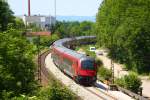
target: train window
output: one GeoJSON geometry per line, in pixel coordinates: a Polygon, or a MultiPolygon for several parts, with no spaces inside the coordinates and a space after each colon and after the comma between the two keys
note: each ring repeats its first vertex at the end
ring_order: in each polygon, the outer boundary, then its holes
{"type": "Polygon", "coordinates": [[[53,55],[53,56],[55,60],[58,60],[59,58],[60,57],[56,54],[53,55]]]}
{"type": "Polygon", "coordinates": [[[83,69],[94,70],[95,69],[94,66],[94,62],[89,60],[84,60],[86,61],[82,61],[81,64],[81,68],[83,69]]]}
{"type": "Polygon", "coordinates": [[[71,66],[72,66],[72,61],[68,60],[69,59],[64,58],[64,64],[71,66]]]}

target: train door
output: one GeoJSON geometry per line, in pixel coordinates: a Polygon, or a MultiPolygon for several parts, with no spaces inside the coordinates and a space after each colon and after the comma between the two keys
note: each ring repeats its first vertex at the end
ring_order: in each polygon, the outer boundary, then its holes
{"type": "Polygon", "coordinates": [[[55,64],[59,67],[60,67],[60,62],[61,64],[60,59],[60,58],[58,54],[56,53],[54,54],[53,55],[53,59],[55,64]]]}
{"type": "Polygon", "coordinates": [[[78,62],[77,61],[73,61],[72,70],[73,76],[77,76],[77,74],[78,62]]]}
{"type": "Polygon", "coordinates": [[[63,58],[63,64],[62,62],[63,68],[65,73],[72,77],[73,77],[72,68],[73,63],[70,59],[66,58],[63,58]]]}

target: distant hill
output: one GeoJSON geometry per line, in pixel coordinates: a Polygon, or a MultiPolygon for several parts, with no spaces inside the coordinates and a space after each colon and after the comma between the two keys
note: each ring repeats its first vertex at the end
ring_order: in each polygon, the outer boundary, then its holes
{"type": "Polygon", "coordinates": [[[58,21],[64,21],[62,20],[67,21],[80,21],[78,22],[86,21],[90,21],[95,22],[96,19],[95,16],[58,16],[56,17],[58,21]]]}

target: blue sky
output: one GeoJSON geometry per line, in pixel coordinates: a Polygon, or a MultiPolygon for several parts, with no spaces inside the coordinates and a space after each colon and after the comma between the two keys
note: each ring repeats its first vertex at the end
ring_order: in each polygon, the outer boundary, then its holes
{"type": "MultiPolygon", "coordinates": [[[[57,15],[70,16],[95,16],[98,11],[99,6],[102,1],[103,0],[56,0],[57,7],[56,10],[57,8],[57,13],[56,13],[57,15]]],[[[34,14],[39,15],[37,14],[46,15],[54,15],[54,0],[31,0],[31,15],[36,15],[34,14]]],[[[29,0],[8,0],[8,2],[10,6],[10,7],[13,11],[15,14],[16,15],[22,15],[27,14],[28,10],[27,9],[27,1],[29,0]]]]}

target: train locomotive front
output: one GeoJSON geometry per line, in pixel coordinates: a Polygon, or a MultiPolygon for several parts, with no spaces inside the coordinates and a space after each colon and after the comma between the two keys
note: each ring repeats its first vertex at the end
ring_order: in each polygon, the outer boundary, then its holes
{"type": "Polygon", "coordinates": [[[95,59],[87,56],[80,59],[78,74],[76,78],[76,81],[81,84],[94,84],[96,82],[97,78],[97,70],[95,62],[95,59]]]}

